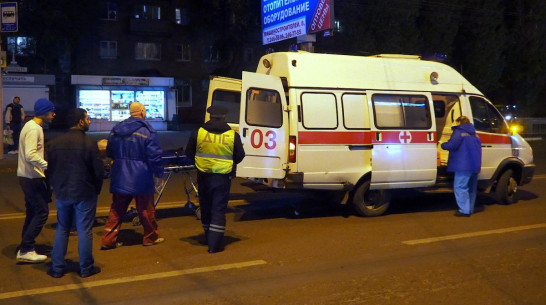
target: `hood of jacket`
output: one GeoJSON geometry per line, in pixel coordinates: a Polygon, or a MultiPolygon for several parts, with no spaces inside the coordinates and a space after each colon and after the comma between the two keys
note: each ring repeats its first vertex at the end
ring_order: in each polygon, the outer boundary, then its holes
{"type": "Polygon", "coordinates": [[[149,123],[144,120],[140,118],[132,117],[131,117],[116,125],[111,131],[117,135],[123,136],[127,136],[132,134],[137,130],[140,128],[145,127],[149,129],[149,123]]]}
{"type": "Polygon", "coordinates": [[[465,124],[454,126],[452,128],[453,131],[458,130],[462,132],[465,132],[473,136],[477,135],[476,134],[476,131],[474,125],[469,123],[465,123],[465,124]]]}
{"type": "Polygon", "coordinates": [[[219,133],[223,133],[231,129],[229,125],[222,120],[218,120],[212,119],[203,124],[202,127],[203,128],[209,132],[218,134],[219,133]]]}

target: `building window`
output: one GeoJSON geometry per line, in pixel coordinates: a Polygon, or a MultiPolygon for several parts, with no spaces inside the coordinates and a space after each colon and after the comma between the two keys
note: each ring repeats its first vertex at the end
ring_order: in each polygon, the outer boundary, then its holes
{"type": "Polygon", "coordinates": [[[161,60],[161,45],[158,43],[150,43],[138,42],[135,46],[135,59],[140,60],[161,60]]]}
{"type": "Polygon", "coordinates": [[[184,62],[191,61],[191,51],[190,44],[177,44],[176,47],[176,61],[182,61],[184,62]]]}
{"type": "Polygon", "coordinates": [[[177,80],[175,81],[176,87],[176,106],[177,108],[184,107],[191,107],[192,105],[192,88],[189,80],[177,80]]]}
{"type": "Polygon", "coordinates": [[[205,48],[204,57],[204,62],[208,62],[215,63],[219,61],[219,53],[218,49],[214,46],[209,46],[205,48]]]}
{"type": "Polygon", "coordinates": [[[185,8],[176,8],[175,11],[175,16],[176,24],[181,25],[189,25],[189,23],[188,10],[185,8]]]}
{"type": "Polygon", "coordinates": [[[22,56],[35,55],[36,53],[36,43],[34,38],[26,37],[8,37],[7,39],[8,47],[8,51],[14,54],[22,56]]]}
{"type": "Polygon", "coordinates": [[[117,41],[100,41],[100,58],[117,58],[117,41]]]}
{"type": "Polygon", "coordinates": [[[139,4],[141,5],[135,5],[134,14],[134,18],[139,19],[156,20],[160,20],[161,18],[161,9],[159,6],[145,5],[139,4]]]}
{"type": "Polygon", "coordinates": [[[103,1],[100,3],[101,13],[101,19],[108,20],[117,20],[117,14],[118,16],[117,7],[117,2],[103,1]]]}

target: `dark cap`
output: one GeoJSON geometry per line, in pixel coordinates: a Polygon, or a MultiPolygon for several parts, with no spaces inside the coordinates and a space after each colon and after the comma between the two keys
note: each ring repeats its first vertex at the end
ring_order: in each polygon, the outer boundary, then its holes
{"type": "Polygon", "coordinates": [[[212,116],[224,116],[228,113],[228,109],[224,107],[220,106],[217,106],[213,105],[207,109],[207,112],[212,116]]]}

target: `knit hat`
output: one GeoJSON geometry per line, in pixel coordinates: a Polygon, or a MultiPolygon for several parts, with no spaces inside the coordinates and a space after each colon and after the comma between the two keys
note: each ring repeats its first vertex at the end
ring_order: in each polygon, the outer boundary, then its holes
{"type": "Polygon", "coordinates": [[[47,112],[55,111],[55,108],[53,103],[47,99],[43,98],[41,98],[36,101],[34,105],[34,114],[35,116],[39,116],[49,113],[47,112]]]}

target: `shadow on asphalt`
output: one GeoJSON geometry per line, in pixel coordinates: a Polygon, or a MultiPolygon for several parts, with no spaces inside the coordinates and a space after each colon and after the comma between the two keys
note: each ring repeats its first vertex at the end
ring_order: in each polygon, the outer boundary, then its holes
{"type": "MultiPolygon", "coordinates": [[[[206,242],[205,236],[204,234],[201,234],[197,235],[180,238],[180,241],[189,243],[190,245],[207,247],[208,246],[206,242]]],[[[231,244],[237,242],[247,238],[232,236],[236,234],[228,230],[225,235],[223,239],[223,247],[225,248],[231,244]]]]}

